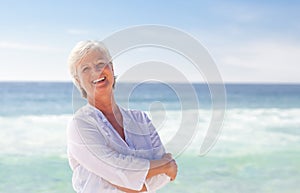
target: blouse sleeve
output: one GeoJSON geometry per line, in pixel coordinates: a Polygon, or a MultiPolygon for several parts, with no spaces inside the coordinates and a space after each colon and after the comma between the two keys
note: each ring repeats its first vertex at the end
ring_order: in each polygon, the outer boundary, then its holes
{"type": "MultiPolygon", "coordinates": [[[[154,126],[148,116],[146,116],[149,128],[151,141],[152,142],[153,154],[154,159],[161,159],[165,153],[165,149],[157,132],[154,126]]],[[[166,185],[166,184],[170,182],[170,177],[165,174],[160,174],[146,180],[145,184],[147,188],[148,192],[154,192],[159,189],[166,185]]]]}
{"type": "Polygon", "coordinates": [[[87,117],[81,118],[75,118],[69,123],[67,131],[68,145],[68,150],[71,155],[76,159],[78,163],[91,172],[113,184],[123,187],[135,190],[140,190],[145,182],[146,176],[148,172],[150,165],[149,160],[121,154],[115,151],[107,145],[104,137],[98,128],[95,120],[91,119],[87,119],[87,117]]]}

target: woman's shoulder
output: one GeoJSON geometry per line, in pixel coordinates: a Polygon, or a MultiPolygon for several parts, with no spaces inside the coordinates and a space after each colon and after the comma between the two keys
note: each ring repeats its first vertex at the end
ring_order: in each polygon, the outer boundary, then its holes
{"type": "Polygon", "coordinates": [[[123,112],[124,110],[129,117],[130,115],[130,118],[137,122],[143,123],[147,122],[151,121],[150,120],[147,113],[143,111],[135,109],[123,109],[123,112]]]}
{"type": "Polygon", "coordinates": [[[99,126],[99,122],[97,118],[97,113],[91,106],[87,105],[86,105],[82,107],[75,112],[72,118],[68,123],[67,130],[72,133],[74,130],[75,132],[74,128],[77,128],[77,132],[78,131],[84,130],[88,128],[98,128],[99,126]]]}
{"type": "Polygon", "coordinates": [[[83,120],[87,121],[93,119],[95,119],[96,121],[97,113],[96,109],[92,106],[88,104],[80,108],[75,112],[73,116],[73,120],[83,120]]]}

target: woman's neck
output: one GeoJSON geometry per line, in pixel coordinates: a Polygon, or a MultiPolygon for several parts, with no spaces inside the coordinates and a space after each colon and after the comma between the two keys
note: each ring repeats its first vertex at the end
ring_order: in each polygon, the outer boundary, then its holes
{"type": "Polygon", "coordinates": [[[113,94],[109,96],[106,96],[96,97],[92,99],[88,99],[88,101],[91,105],[96,107],[98,109],[105,115],[110,115],[114,114],[119,111],[119,109],[115,101],[114,96],[113,94]]]}
{"type": "Polygon", "coordinates": [[[94,100],[94,104],[89,103],[94,106],[101,111],[113,127],[119,134],[121,137],[121,138],[125,140],[125,138],[123,126],[123,118],[121,112],[114,99],[113,94],[108,101],[108,99],[104,100],[103,99],[94,100]]]}

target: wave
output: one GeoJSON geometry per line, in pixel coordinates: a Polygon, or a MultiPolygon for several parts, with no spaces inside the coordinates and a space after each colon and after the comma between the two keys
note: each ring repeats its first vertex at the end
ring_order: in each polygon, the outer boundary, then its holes
{"type": "MultiPolygon", "coordinates": [[[[198,110],[199,120],[196,126],[188,122],[182,123],[182,118],[183,114],[175,111],[169,113],[164,120],[158,127],[160,135],[164,144],[168,144],[180,130],[188,132],[193,131],[190,127],[197,127],[189,142],[185,144],[185,147],[179,147],[184,153],[198,155],[200,154],[200,148],[205,138],[210,138],[217,141],[209,153],[212,156],[240,156],[248,154],[262,154],[266,152],[275,151],[295,150],[296,152],[300,147],[300,121],[299,116],[300,112],[300,108],[290,109],[281,109],[273,108],[271,109],[230,109],[226,110],[225,115],[220,133],[215,133],[211,136],[207,136],[209,126],[215,123],[211,119],[212,110],[198,110]]],[[[193,115],[194,111],[190,110],[185,116],[193,115]]],[[[159,112],[154,113],[155,117],[159,117],[159,112]]]]}
{"type": "Polygon", "coordinates": [[[49,154],[56,153],[63,154],[66,150],[66,127],[69,120],[71,119],[72,115],[67,114],[63,115],[43,115],[39,116],[35,115],[31,115],[12,117],[0,117],[0,125],[1,129],[0,138],[0,147],[2,147],[1,154],[20,154],[24,155],[41,154],[49,154]]]}
{"type": "MultiPolygon", "coordinates": [[[[300,149],[300,121],[299,116],[300,112],[300,108],[290,109],[278,109],[275,108],[271,109],[227,109],[224,118],[221,133],[209,137],[217,137],[217,142],[208,154],[214,156],[234,156],[254,153],[262,153],[272,151],[284,151],[285,149],[294,150],[300,149]]],[[[72,114],[64,114],[62,115],[35,115],[13,116],[8,117],[0,116],[0,129],[1,127],[0,140],[1,154],[19,154],[23,155],[42,154],[58,154],[65,155],[66,149],[66,128],[69,121],[72,117],[72,114]]],[[[170,111],[154,110],[148,112],[161,137],[161,139],[165,145],[177,137],[178,133],[185,134],[190,138],[185,145],[180,147],[182,152],[190,154],[198,154],[211,122],[211,118],[212,110],[207,109],[205,110],[170,111]],[[197,121],[193,120],[196,116],[197,121]],[[180,130],[184,132],[177,132],[180,130]]],[[[183,138],[187,136],[178,136],[183,138]]]]}

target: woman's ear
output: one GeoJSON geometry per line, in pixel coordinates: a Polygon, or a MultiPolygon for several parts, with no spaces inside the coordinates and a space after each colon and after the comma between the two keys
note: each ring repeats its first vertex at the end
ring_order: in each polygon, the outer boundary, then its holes
{"type": "Polygon", "coordinates": [[[78,76],[76,76],[74,77],[77,84],[81,87],[80,81],[78,76]]]}
{"type": "Polygon", "coordinates": [[[114,73],[113,64],[112,62],[111,62],[109,63],[112,70],[114,73]]]}

